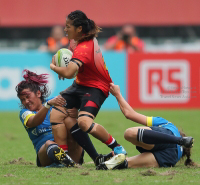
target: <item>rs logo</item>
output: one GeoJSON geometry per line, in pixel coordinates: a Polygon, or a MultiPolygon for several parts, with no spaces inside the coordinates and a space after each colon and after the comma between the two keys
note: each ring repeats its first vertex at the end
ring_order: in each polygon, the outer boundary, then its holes
{"type": "Polygon", "coordinates": [[[185,103],[189,101],[190,97],[190,66],[188,61],[184,60],[175,60],[170,59],[166,60],[144,60],[140,63],[139,70],[139,86],[140,92],[139,90],[140,101],[144,103],[185,103]]]}

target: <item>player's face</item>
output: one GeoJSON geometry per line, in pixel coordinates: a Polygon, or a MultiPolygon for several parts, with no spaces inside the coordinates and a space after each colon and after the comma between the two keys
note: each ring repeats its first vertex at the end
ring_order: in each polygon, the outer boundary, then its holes
{"type": "Polygon", "coordinates": [[[35,93],[31,91],[29,90],[31,89],[25,89],[22,91],[22,95],[19,96],[19,98],[26,109],[28,109],[32,111],[37,111],[41,108],[42,104],[40,97],[41,97],[41,92],[39,91],[36,93],[35,93]]]}
{"type": "Polygon", "coordinates": [[[73,25],[73,21],[67,18],[66,23],[65,29],[64,30],[66,34],[66,35],[68,38],[69,39],[74,39],[76,42],[80,36],[80,30],[73,25]]]}

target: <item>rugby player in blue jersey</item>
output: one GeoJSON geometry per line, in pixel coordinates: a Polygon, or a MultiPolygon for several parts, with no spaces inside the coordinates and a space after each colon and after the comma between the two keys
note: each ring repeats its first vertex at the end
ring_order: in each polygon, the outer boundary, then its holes
{"type": "Polygon", "coordinates": [[[119,104],[120,108],[122,112],[126,118],[145,126],[142,126],[129,128],[125,131],[124,135],[125,139],[133,144],[140,153],[139,155],[127,158],[122,154],[116,155],[114,157],[98,166],[97,169],[104,169],[102,170],[113,169],[135,168],[142,167],[173,167],[182,157],[186,156],[185,165],[196,165],[190,158],[191,153],[190,152],[191,148],[193,145],[193,137],[185,137],[185,134],[179,131],[177,127],[172,123],[160,117],[148,117],[139,113],[132,109],[132,108],[121,95],[119,86],[115,85],[112,82],[110,85],[110,91],[116,98],[119,104]]]}
{"type": "MultiPolygon", "coordinates": [[[[67,137],[70,139],[71,149],[74,149],[75,151],[73,156],[69,157],[66,153],[60,146],[66,146],[66,137],[62,138],[61,135],[66,135],[67,129],[65,124],[60,124],[51,126],[50,121],[50,113],[53,106],[64,106],[66,103],[65,99],[60,96],[50,99],[46,99],[49,94],[49,91],[47,87],[47,74],[42,74],[38,75],[28,70],[24,70],[24,80],[19,83],[16,87],[17,95],[21,101],[21,105],[22,109],[20,112],[20,119],[30,138],[33,144],[36,151],[37,157],[37,166],[48,166],[54,164],[61,164],[67,167],[70,166],[74,166],[75,162],[79,162],[82,156],[82,148],[74,141],[72,137],[67,137]],[[61,136],[56,138],[56,143],[54,142],[54,138],[52,132],[52,128],[54,132],[60,132],[61,136]]],[[[66,116],[67,113],[63,114],[65,117],[62,122],[72,122],[76,123],[77,110],[67,110],[70,116],[66,116]]]]}

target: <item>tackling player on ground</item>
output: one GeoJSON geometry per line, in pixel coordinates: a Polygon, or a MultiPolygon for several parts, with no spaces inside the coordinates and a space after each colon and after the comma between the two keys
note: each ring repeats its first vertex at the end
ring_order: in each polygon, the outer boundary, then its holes
{"type": "MultiPolygon", "coordinates": [[[[54,142],[54,138],[52,132],[52,127],[53,127],[53,132],[60,132],[65,133],[67,132],[66,128],[64,124],[56,126],[51,126],[49,117],[53,106],[64,106],[66,103],[65,99],[60,96],[46,100],[45,100],[49,94],[48,89],[46,85],[48,81],[47,80],[47,74],[43,74],[39,75],[28,70],[24,70],[24,80],[19,83],[16,87],[17,95],[21,101],[21,105],[22,109],[20,112],[20,119],[29,136],[29,137],[33,144],[36,151],[37,157],[37,166],[47,166],[53,163],[59,164],[60,163],[66,166],[74,166],[74,161],[78,163],[81,159],[82,149],[73,139],[69,134],[68,139],[70,145],[72,145],[71,149],[76,151],[72,154],[73,161],[64,151],[67,147],[67,138],[56,137],[56,143],[54,142]]],[[[76,119],[65,115],[66,119],[64,121],[68,122],[72,119],[76,119]]],[[[75,111],[71,110],[71,116],[77,115],[75,111]]],[[[57,164],[53,166],[58,166],[57,164]]]]}
{"type": "Polygon", "coordinates": [[[194,162],[190,158],[190,150],[193,145],[193,137],[185,137],[185,134],[179,131],[175,125],[161,117],[148,117],[139,113],[132,109],[132,108],[121,95],[119,86],[115,85],[111,82],[110,91],[116,98],[119,104],[120,108],[122,112],[126,118],[145,126],[135,127],[129,128],[125,131],[124,136],[126,140],[132,143],[141,154],[125,159],[125,156],[122,154],[117,155],[108,161],[99,165],[97,169],[104,169],[102,170],[113,169],[134,168],[141,167],[173,167],[182,157],[186,156],[187,158],[184,165],[194,165],[194,162]]]}

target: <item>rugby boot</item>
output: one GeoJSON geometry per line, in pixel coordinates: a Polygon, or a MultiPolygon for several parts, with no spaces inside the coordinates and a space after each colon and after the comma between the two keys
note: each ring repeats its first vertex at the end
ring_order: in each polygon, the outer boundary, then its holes
{"type": "Polygon", "coordinates": [[[97,166],[102,163],[108,160],[113,157],[112,151],[111,153],[103,155],[101,154],[97,157],[95,161],[95,165],[97,166]]]}
{"type": "Polygon", "coordinates": [[[58,162],[62,164],[66,167],[73,167],[75,166],[75,162],[71,159],[69,155],[66,154],[62,148],[58,147],[54,152],[54,155],[58,161],[58,162]]]}
{"type": "Polygon", "coordinates": [[[123,154],[119,154],[114,156],[109,160],[99,164],[96,168],[96,170],[111,170],[118,169],[120,166],[125,160],[125,155],[123,154]]]}
{"type": "Polygon", "coordinates": [[[180,141],[180,145],[185,146],[183,147],[189,148],[193,147],[193,145],[194,139],[191,137],[182,137],[180,141]]]}

